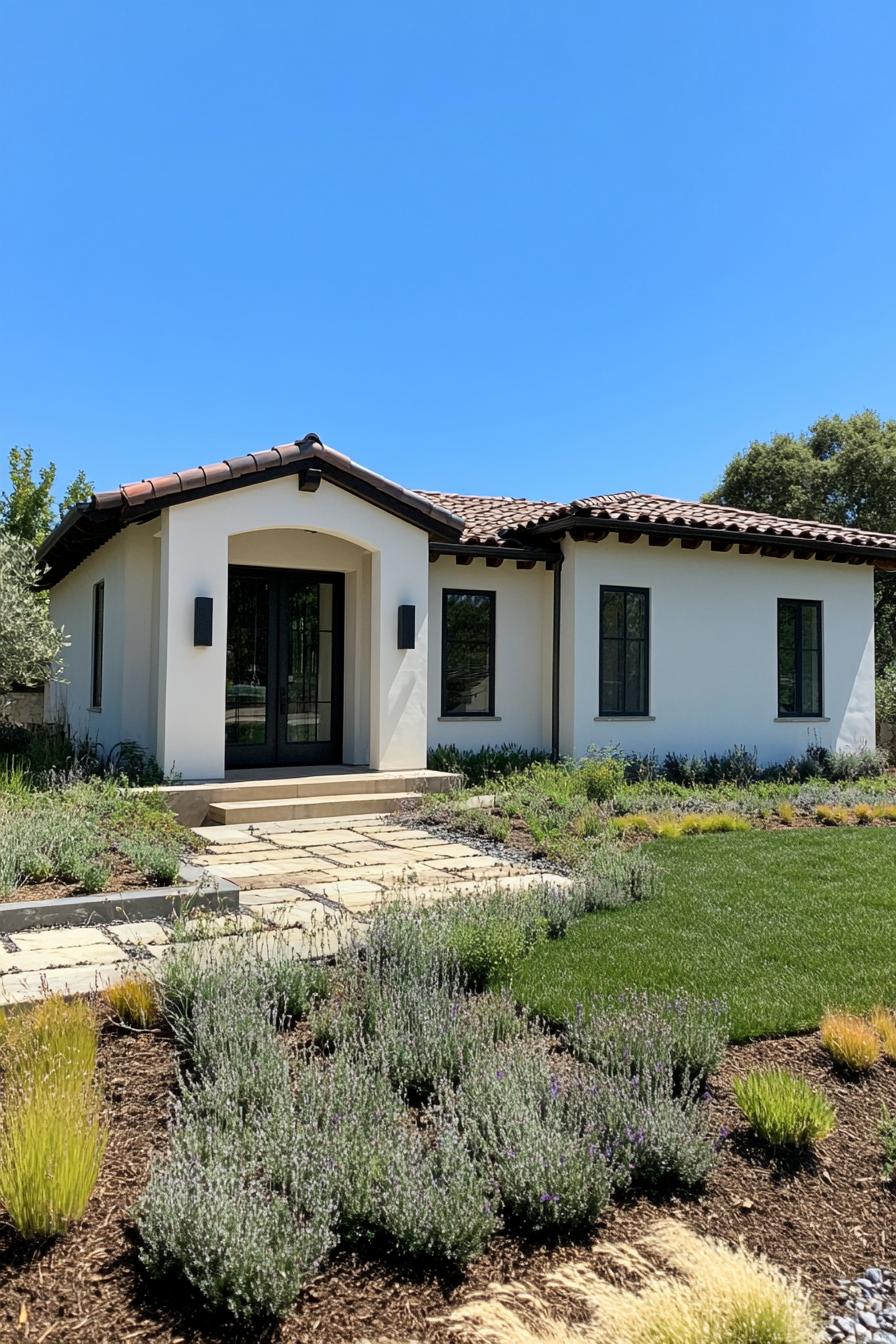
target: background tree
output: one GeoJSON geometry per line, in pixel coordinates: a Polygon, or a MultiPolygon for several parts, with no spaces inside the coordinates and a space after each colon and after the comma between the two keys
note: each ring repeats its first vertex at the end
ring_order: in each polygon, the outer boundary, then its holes
{"type": "Polygon", "coordinates": [[[37,685],[59,674],[59,654],[67,642],[63,631],[53,626],[45,594],[36,590],[39,573],[35,560],[34,547],[30,542],[8,531],[0,530],[0,694],[16,684],[37,685]]]}
{"type": "Polygon", "coordinates": [[[58,509],[60,519],[77,503],[88,500],[95,490],[93,484],[81,468],[64,493],[58,509]]]}
{"type": "MultiPolygon", "coordinates": [[[[52,529],[56,520],[53,493],[57,472],[55,464],[51,462],[40,469],[36,479],[34,473],[33,448],[15,446],[10,450],[8,471],[11,489],[0,497],[0,529],[20,537],[38,546],[52,529]]],[[[89,496],[93,488],[82,469],[66,490],[59,511],[60,516],[74,503],[89,496]]]]}
{"type": "MultiPolygon", "coordinates": [[[[774,435],[769,442],[754,441],[747,450],[735,456],[727,466],[717,488],[703,497],[709,502],[792,517],[814,519],[873,531],[896,532],[896,420],[882,421],[876,412],[867,410],[844,419],[838,416],[820,418],[803,435],[774,435]]],[[[879,674],[896,665],[896,575],[878,570],[875,577],[876,651],[879,674]]]]}

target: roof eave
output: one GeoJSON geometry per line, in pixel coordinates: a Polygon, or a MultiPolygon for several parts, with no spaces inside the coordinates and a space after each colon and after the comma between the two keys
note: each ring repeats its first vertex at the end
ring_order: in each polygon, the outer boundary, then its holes
{"type": "Polygon", "coordinates": [[[706,527],[672,523],[663,523],[634,518],[625,520],[603,517],[598,514],[578,514],[536,525],[530,531],[535,535],[552,536],[561,533],[574,534],[604,529],[608,532],[666,536],[735,545],[784,548],[788,550],[829,553],[855,557],[882,567],[896,563],[896,547],[883,547],[862,543],[838,542],[778,532],[706,527]]]}

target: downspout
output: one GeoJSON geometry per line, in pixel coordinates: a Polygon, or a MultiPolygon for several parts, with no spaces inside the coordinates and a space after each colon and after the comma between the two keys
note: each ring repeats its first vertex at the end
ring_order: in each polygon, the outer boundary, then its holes
{"type": "Polygon", "coordinates": [[[553,617],[552,640],[551,731],[551,756],[554,761],[559,760],[560,752],[560,660],[561,638],[561,578],[563,559],[562,553],[558,553],[553,569],[553,617]]]}

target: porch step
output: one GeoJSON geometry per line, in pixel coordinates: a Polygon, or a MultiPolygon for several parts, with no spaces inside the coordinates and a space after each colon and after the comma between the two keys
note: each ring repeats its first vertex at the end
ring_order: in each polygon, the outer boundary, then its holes
{"type": "Polygon", "coordinates": [[[208,820],[211,824],[237,825],[258,822],[289,821],[320,817],[344,817],[397,812],[407,803],[413,802],[421,796],[419,791],[402,791],[398,792],[349,793],[345,792],[297,797],[273,797],[209,803],[208,820]]]}
{"type": "Polygon", "coordinates": [[[252,821],[291,820],[307,817],[358,815],[398,810],[402,801],[430,792],[443,792],[462,786],[461,775],[425,769],[378,771],[348,767],[318,767],[303,770],[283,768],[253,772],[232,772],[225,781],[169,786],[161,792],[183,825],[191,826],[220,823],[233,824],[252,821]]]}

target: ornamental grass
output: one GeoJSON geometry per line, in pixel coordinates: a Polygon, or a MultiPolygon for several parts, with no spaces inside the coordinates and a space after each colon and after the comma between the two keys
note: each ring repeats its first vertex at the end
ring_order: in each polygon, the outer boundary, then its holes
{"type": "Polygon", "coordinates": [[[820,1026],[821,1045],[838,1065],[849,1072],[859,1074],[869,1072],[879,1060],[882,1052],[881,1038],[872,1026],[862,1018],[855,1015],[828,1011],[823,1016],[820,1026]]]}
{"type": "Polygon", "coordinates": [[[738,1105],[757,1136],[771,1148],[779,1150],[805,1150],[828,1136],[836,1126],[836,1111],[823,1094],[803,1080],[782,1069],[751,1071],[745,1078],[733,1078],[732,1086],[738,1105]]]}
{"type": "Polygon", "coordinates": [[[118,1019],[124,1026],[137,1029],[147,1029],[153,1027],[159,1019],[160,1011],[156,990],[153,984],[148,978],[141,976],[131,976],[116,984],[109,986],[104,992],[103,997],[118,1019]]]}
{"type": "Polygon", "coordinates": [[[870,1024],[880,1038],[882,1051],[885,1057],[890,1060],[896,1062],[896,1012],[882,1005],[878,1005],[872,1011],[869,1018],[870,1024]]]}
{"type": "Polygon", "coordinates": [[[97,1043],[96,1023],[88,1005],[84,1001],[67,1003],[55,995],[39,1003],[28,1012],[11,1020],[7,1027],[3,1065],[5,1102],[0,1129],[0,1200],[20,1235],[28,1240],[62,1234],[83,1215],[98,1176],[108,1136],[94,1079],[97,1043]]]}
{"type": "Polygon", "coordinates": [[[789,1279],[766,1259],[698,1235],[681,1223],[666,1219],[637,1246],[600,1246],[595,1249],[615,1268],[640,1280],[637,1288],[618,1287],[601,1278],[592,1268],[580,1263],[564,1266],[546,1275],[547,1290],[557,1290],[565,1300],[563,1308],[576,1307],[577,1323],[573,1326],[555,1312],[546,1293],[520,1283],[492,1284],[488,1292],[460,1306],[446,1319],[451,1331],[472,1344],[814,1344],[819,1337],[820,1318],[798,1279],[789,1279]]]}

